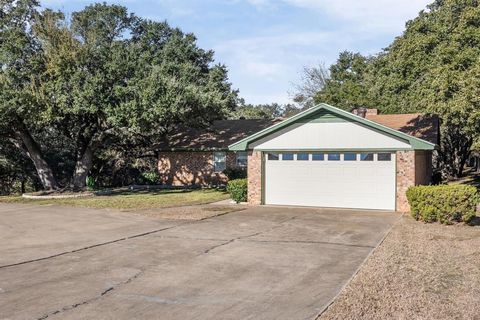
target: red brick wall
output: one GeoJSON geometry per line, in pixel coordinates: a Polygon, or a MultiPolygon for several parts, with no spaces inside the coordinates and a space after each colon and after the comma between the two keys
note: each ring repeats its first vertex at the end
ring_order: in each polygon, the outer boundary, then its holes
{"type": "Polygon", "coordinates": [[[248,153],[248,203],[254,205],[260,205],[262,201],[262,153],[258,151],[253,151],[249,150],[248,153]]]}
{"type": "Polygon", "coordinates": [[[415,185],[415,151],[397,151],[396,154],[396,211],[407,212],[411,209],[406,198],[406,190],[411,186],[415,185]]]}
{"type": "MultiPolygon", "coordinates": [[[[213,152],[163,152],[159,154],[158,163],[158,169],[160,176],[160,180],[162,184],[177,186],[189,186],[194,185],[207,187],[226,184],[228,178],[222,173],[214,172],[213,157],[213,152]]],[[[227,168],[232,167],[236,165],[236,157],[234,152],[226,152],[227,157],[226,162],[227,168]]]]}
{"type": "Polygon", "coordinates": [[[406,196],[407,189],[411,186],[428,184],[431,182],[432,168],[432,153],[429,151],[398,151],[396,154],[396,180],[397,188],[396,201],[397,211],[406,212],[411,211],[406,196]]]}

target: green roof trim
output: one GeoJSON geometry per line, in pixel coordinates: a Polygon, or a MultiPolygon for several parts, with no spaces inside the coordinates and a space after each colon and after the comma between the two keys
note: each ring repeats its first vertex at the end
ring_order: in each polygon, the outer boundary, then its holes
{"type": "Polygon", "coordinates": [[[296,123],[304,123],[313,121],[318,122],[330,122],[349,121],[356,122],[377,131],[403,140],[410,144],[412,150],[433,150],[437,147],[435,144],[374,122],[351,113],[324,103],[321,103],[281,122],[260,131],[237,142],[229,146],[229,150],[234,151],[242,151],[247,150],[249,144],[271,134],[296,123]]]}

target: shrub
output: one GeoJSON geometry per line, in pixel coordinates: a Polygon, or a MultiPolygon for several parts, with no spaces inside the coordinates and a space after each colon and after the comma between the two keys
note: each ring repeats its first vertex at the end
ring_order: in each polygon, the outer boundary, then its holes
{"type": "Polygon", "coordinates": [[[159,183],[160,178],[158,173],[154,171],[151,171],[147,172],[143,172],[141,175],[141,183],[149,185],[155,185],[159,183]]]}
{"type": "Polygon", "coordinates": [[[457,222],[469,222],[476,214],[476,207],[480,199],[476,188],[472,186],[462,185],[440,185],[438,186],[420,186],[410,187],[406,193],[411,209],[411,214],[416,220],[420,220],[426,222],[433,222],[437,221],[441,223],[450,224],[457,222]]]}
{"type": "Polygon", "coordinates": [[[223,173],[227,176],[229,180],[242,179],[246,178],[247,177],[247,173],[246,169],[237,167],[232,167],[234,168],[228,168],[223,171],[223,173]]]}
{"type": "Polygon", "coordinates": [[[230,195],[233,200],[238,203],[247,201],[247,179],[236,179],[234,180],[230,180],[227,185],[227,191],[230,195]]]}
{"type": "Polygon", "coordinates": [[[87,176],[86,180],[86,184],[87,190],[90,190],[91,191],[95,189],[95,179],[91,176],[87,176]]]}

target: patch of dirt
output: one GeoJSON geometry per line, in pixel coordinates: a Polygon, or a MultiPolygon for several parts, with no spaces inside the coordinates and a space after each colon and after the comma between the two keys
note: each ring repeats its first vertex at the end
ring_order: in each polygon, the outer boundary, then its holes
{"type": "Polygon", "coordinates": [[[319,319],[431,319],[480,319],[479,307],[480,303],[480,227],[461,225],[448,226],[437,224],[424,224],[405,215],[395,226],[382,245],[377,248],[359,272],[341,294],[319,319]]]}
{"type": "Polygon", "coordinates": [[[144,215],[149,217],[166,219],[177,220],[201,220],[233,212],[238,211],[244,210],[246,208],[240,206],[230,205],[225,206],[221,205],[195,205],[193,206],[186,206],[166,208],[157,209],[153,210],[149,209],[147,210],[139,210],[134,212],[137,214],[144,215]]]}

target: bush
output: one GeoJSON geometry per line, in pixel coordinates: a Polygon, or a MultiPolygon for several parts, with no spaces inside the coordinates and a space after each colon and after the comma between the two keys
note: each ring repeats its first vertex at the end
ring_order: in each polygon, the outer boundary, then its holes
{"type": "Polygon", "coordinates": [[[247,179],[236,179],[228,182],[227,187],[227,191],[230,195],[233,200],[238,203],[247,201],[247,179]]]}
{"type": "Polygon", "coordinates": [[[437,186],[420,186],[410,187],[406,193],[411,209],[411,214],[416,220],[420,220],[426,222],[433,222],[437,221],[441,223],[450,224],[457,222],[469,222],[476,214],[476,207],[479,201],[479,197],[476,188],[472,186],[462,185],[441,185],[437,186]]]}
{"type": "Polygon", "coordinates": [[[234,168],[228,168],[223,171],[223,173],[227,176],[229,180],[242,179],[247,178],[247,173],[246,169],[237,167],[232,167],[234,168]]]}
{"type": "Polygon", "coordinates": [[[89,176],[87,176],[86,181],[87,190],[90,190],[91,191],[95,189],[95,181],[93,177],[89,176]]]}
{"type": "Polygon", "coordinates": [[[141,174],[141,183],[143,183],[149,185],[155,185],[159,183],[160,178],[158,173],[154,171],[148,171],[150,172],[145,172],[141,174]]]}

